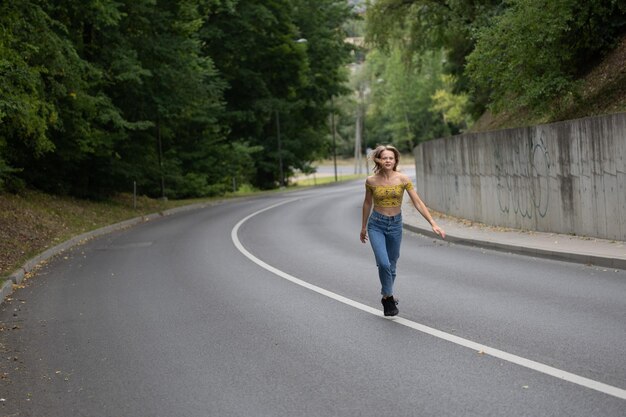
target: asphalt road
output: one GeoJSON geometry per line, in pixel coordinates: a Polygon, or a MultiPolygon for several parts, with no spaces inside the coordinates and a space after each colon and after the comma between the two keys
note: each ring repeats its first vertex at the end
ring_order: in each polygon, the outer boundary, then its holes
{"type": "Polygon", "coordinates": [[[220,204],[163,218],[90,241],[47,263],[3,304],[0,314],[0,416],[165,416],[270,416],[533,416],[622,416],[626,415],[626,383],[626,273],[448,244],[407,232],[404,236],[396,288],[401,315],[395,320],[382,317],[376,269],[370,247],[358,242],[363,185],[359,182],[220,204]]]}

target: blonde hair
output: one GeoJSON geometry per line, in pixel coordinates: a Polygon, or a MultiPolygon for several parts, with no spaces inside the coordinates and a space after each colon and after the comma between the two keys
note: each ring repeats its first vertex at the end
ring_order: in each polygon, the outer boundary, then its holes
{"type": "Polygon", "coordinates": [[[393,152],[395,157],[395,163],[392,171],[396,171],[399,163],[400,154],[398,150],[394,146],[390,145],[379,145],[373,150],[369,153],[368,159],[372,160],[374,164],[373,171],[376,174],[382,170],[382,164],[379,162],[382,152],[387,150],[393,152]]]}

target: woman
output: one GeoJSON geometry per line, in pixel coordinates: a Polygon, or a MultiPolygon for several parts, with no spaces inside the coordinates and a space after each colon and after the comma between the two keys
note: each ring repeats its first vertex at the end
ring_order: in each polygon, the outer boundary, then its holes
{"type": "Polygon", "coordinates": [[[365,244],[369,238],[376,259],[381,285],[382,302],[385,316],[394,316],[398,314],[397,301],[393,295],[393,286],[396,275],[396,263],[399,257],[402,234],[402,222],[401,209],[404,192],[406,189],[414,206],[419,212],[430,224],[434,233],[445,239],[445,232],[436,223],[431,216],[427,207],[421,200],[408,177],[397,171],[399,160],[399,152],[395,147],[382,145],[371,151],[370,157],[375,165],[373,169],[374,175],[367,177],[365,185],[365,196],[362,212],[362,228],[360,234],[360,240],[365,244]]]}

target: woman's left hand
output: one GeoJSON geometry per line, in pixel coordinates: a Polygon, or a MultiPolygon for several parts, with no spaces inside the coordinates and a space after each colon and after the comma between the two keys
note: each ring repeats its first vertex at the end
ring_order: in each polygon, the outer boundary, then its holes
{"type": "Polygon", "coordinates": [[[433,232],[439,236],[444,240],[446,235],[444,230],[440,228],[437,224],[433,224],[432,227],[433,232]]]}

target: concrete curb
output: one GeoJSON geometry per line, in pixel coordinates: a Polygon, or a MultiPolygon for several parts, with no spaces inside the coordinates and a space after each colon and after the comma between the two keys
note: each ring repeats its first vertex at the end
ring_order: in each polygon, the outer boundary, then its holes
{"type": "Polygon", "coordinates": [[[4,300],[10,295],[12,294],[14,282],[10,280],[6,280],[0,287],[0,303],[4,300]]]}
{"type": "Polygon", "coordinates": [[[53,247],[49,248],[25,262],[21,267],[8,276],[6,280],[0,287],[0,304],[13,292],[13,285],[18,285],[22,283],[26,274],[30,272],[39,264],[71,248],[89,240],[109,233],[131,227],[138,224],[166,216],[181,212],[204,208],[210,206],[220,203],[222,200],[216,202],[198,203],[174,208],[164,211],[141,216],[110,225],[81,234],[53,247]]]}
{"type": "MultiPolygon", "coordinates": [[[[537,257],[570,262],[584,264],[590,264],[604,267],[620,269],[626,269],[626,260],[590,254],[580,253],[564,252],[532,247],[521,246],[500,242],[456,236],[447,234],[445,241],[460,244],[479,247],[537,257]]],[[[432,230],[404,223],[403,227],[407,230],[430,237],[440,239],[432,230]]]]}

